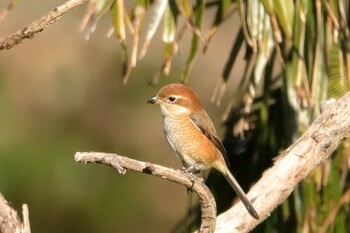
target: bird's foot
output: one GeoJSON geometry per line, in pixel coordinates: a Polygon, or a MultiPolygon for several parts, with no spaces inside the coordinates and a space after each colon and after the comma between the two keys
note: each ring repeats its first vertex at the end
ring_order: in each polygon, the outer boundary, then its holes
{"type": "Polygon", "coordinates": [[[205,180],[202,178],[197,176],[196,173],[197,175],[200,171],[196,169],[196,164],[189,167],[184,167],[183,170],[188,176],[192,183],[191,187],[188,187],[187,191],[190,192],[193,190],[193,185],[194,187],[196,180],[197,182],[200,181],[204,186],[205,180]]]}
{"type": "Polygon", "coordinates": [[[197,169],[198,163],[195,164],[188,167],[183,167],[183,171],[187,173],[196,174],[198,174],[200,171],[197,169]]]}

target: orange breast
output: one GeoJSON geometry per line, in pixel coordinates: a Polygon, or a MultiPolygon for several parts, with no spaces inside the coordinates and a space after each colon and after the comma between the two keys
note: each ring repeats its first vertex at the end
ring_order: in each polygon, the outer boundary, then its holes
{"type": "Polygon", "coordinates": [[[187,116],[183,117],[174,118],[164,117],[163,120],[164,131],[167,139],[172,148],[175,152],[182,160],[187,166],[191,166],[197,164],[203,165],[199,168],[202,169],[211,168],[215,161],[220,160],[224,161],[223,157],[221,153],[213,143],[193,124],[187,116]]]}

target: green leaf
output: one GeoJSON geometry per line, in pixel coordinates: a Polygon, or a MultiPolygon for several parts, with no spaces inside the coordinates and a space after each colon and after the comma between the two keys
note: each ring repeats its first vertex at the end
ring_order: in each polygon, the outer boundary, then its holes
{"type": "Polygon", "coordinates": [[[163,34],[162,38],[165,43],[170,43],[174,42],[176,35],[176,12],[174,12],[169,4],[166,6],[165,13],[165,14],[163,18],[163,34]]]}
{"type": "Polygon", "coordinates": [[[122,65],[122,77],[125,77],[127,74],[128,60],[126,43],[125,22],[124,18],[128,16],[124,16],[124,0],[116,0],[111,9],[113,24],[114,22],[115,33],[117,37],[120,41],[120,50],[122,65]]]}
{"type": "Polygon", "coordinates": [[[151,16],[153,16],[149,25],[149,28],[146,35],[145,41],[142,47],[140,55],[140,58],[143,58],[146,52],[151,40],[153,37],[160,23],[168,4],[168,0],[157,0],[154,7],[154,14],[151,16]]]}
{"type": "Polygon", "coordinates": [[[294,14],[295,10],[293,0],[273,0],[274,10],[275,8],[275,13],[285,35],[286,35],[287,39],[291,39],[292,38],[292,34],[294,14]]]}
{"type": "Polygon", "coordinates": [[[254,86],[259,87],[262,80],[265,68],[269,58],[272,52],[274,47],[274,43],[273,38],[271,27],[270,18],[266,11],[264,9],[262,4],[260,2],[259,7],[260,11],[258,17],[259,15],[259,20],[258,25],[257,23],[258,29],[257,34],[255,39],[258,40],[258,44],[259,44],[256,61],[254,69],[254,86]]]}
{"type": "Polygon", "coordinates": [[[169,5],[168,5],[165,12],[163,24],[163,34],[162,38],[165,43],[164,50],[164,54],[165,60],[164,64],[162,68],[162,72],[166,75],[168,75],[170,71],[171,63],[171,59],[173,55],[177,52],[176,33],[176,19],[175,14],[177,13],[172,10],[173,8],[169,5]]]}
{"type": "Polygon", "coordinates": [[[291,75],[288,77],[291,78],[286,84],[291,92],[296,88],[299,93],[303,93],[303,95],[299,95],[299,98],[303,98],[307,102],[309,103],[310,97],[310,86],[308,78],[306,71],[306,67],[303,55],[305,51],[304,52],[305,40],[305,34],[306,26],[305,21],[308,7],[307,0],[296,0],[296,8],[299,13],[295,15],[295,20],[293,40],[294,48],[292,55],[292,68],[290,69],[291,75]]]}
{"type": "MultiPolygon", "coordinates": [[[[199,40],[199,36],[195,33],[193,33],[191,47],[189,56],[187,60],[185,70],[183,71],[182,78],[182,82],[187,84],[189,72],[191,71],[195,58],[198,52],[200,39],[199,40]]],[[[204,11],[205,5],[205,1],[203,0],[198,0],[196,6],[194,10],[194,17],[195,15],[194,23],[196,28],[200,28],[201,26],[204,11]]]]}
{"type": "MultiPolygon", "coordinates": [[[[242,0],[236,0],[236,3],[242,26],[243,32],[246,40],[248,44],[249,45],[254,49],[252,50],[256,50],[256,44],[254,44],[251,38],[249,27],[247,23],[248,17],[246,18],[245,14],[244,5],[242,0]]],[[[247,11],[249,11],[249,6],[247,6],[247,11]]],[[[254,0],[253,0],[253,3],[258,1],[254,0]]],[[[248,2],[252,2],[252,1],[249,0],[248,2]]]]}
{"type": "Polygon", "coordinates": [[[349,84],[349,80],[346,78],[345,69],[346,71],[345,66],[343,58],[343,51],[340,49],[339,44],[334,43],[331,50],[330,65],[330,72],[329,81],[328,92],[328,96],[332,98],[338,98],[345,94],[349,89],[350,88],[349,84]]]}
{"type": "MultiPolygon", "coordinates": [[[[182,14],[189,19],[192,19],[193,15],[192,7],[191,2],[192,1],[184,0],[176,0],[176,3],[179,9],[179,10],[181,13],[182,14]]],[[[199,4],[199,2],[196,3],[199,4]]]]}
{"type": "Polygon", "coordinates": [[[122,0],[116,0],[115,3],[116,4],[113,4],[111,8],[112,18],[114,25],[115,31],[117,38],[123,41],[125,41],[126,37],[125,29],[124,12],[124,1],[122,0]]]}
{"type": "Polygon", "coordinates": [[[99,20],[106,11],[110,9],[115,0],[90,0],[89,3],[87,11],[83,19],[81,24],[80,29],[81,32],[85,31],[85,39],[88,40],[93,32],[94,32],[97,26],[97,24],[99,20]]]}

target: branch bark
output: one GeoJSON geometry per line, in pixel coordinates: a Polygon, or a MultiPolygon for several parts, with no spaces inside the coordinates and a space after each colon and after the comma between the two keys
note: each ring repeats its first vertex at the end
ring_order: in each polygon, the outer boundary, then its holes
{"type": "MultiPolygon", "coordinates": [[[[270,216],[270,213],[288,197],[300,182],[308,176],[314,169],[331,156],[334,151],[343,140],[350,136],[350,92],[349,92],[332,105],[328,106],[303,135],[292,145],[278,157],[273,167],[267,170],[259,181],[255,184],[247,195],[252,202],[260,217],[258,221],[251,217],[245,209],[241,201],[217,218],[215,232],[219,233],[248,232],[255,228],[258,224],[270,216]]],[[[75,156],[76,161],[83,162],[103,163],[115,167],[120,173],[124,174],[126,170],[132,170],[162,177],[186,186],[191,188],[192,184],[191,178],[186,174],[181,171],[171,169],[149,163],[133,160],[117,155],[94,152],[88,153],[82,153],[78,152],[75,156]]],[[[202,200],[202,213],[206,214],[205,207],[215,208],[215,203],[207,187],[196,180],[193,187],[202,200]]],[[[210,214],[202,216],[202,221],[208,220],[215,221],[215,217],[211,214],[216,214],[216,210],[211,209],[210,214]]],[[[207,232],[212,232],[210,228],[206,228],[207,232]]],[[[198,232],[203,232],[201,228],[198,232]]],[[[211,226],[215,226],[215,222],[211,226]]]]}
{"type": "Polygon", "coordinates": [[[183,171],[165,167],[148,162],[139,161],[115,154],[98,152],[78,152],[74,155],[77,162],[88,163],[100,163],[111,166],[117,170],[121,174],[125,174],[127,170],[129,170],[149,174],[166,179],[173,182],[183,185],[189,189],[193,190],[200,198],[201,216],[201,224],[199,232],[214,232],[216,220],[216,202],[210,190],[204,183],[203,179],[199,178],[191,173],[187,173],[183,171]]]}
{"type": "Polygon", "coordinates": [[[42,31],[61,18],[61,16],[73,9],[88,2],[88,0],[71,0],[57,7],[39,19],[33,22],[29,25],[14,33],[0,40],[0,50],[9,49],[21,43],[25,39],[30,39],[34,37],[38,33],[42,31]]]}
{"type": "Polygon", "coordinates": [[[25,203],[22,207],[23,211],[22,210],[23,216],[23,224],[20,220],[16,212],[8,203],[1,193],[0,194],[0,232],[5,233],[12,233],[16,232],[21,233],[30,233],[29,212],[28,207],[25,203]]]}
{"type": "Polygon", "coordinates": [[[249,199],[253,200],[253,204],[260,216],[260,220],[256,221],[247,214],[242,203],[240,202],[232,207],[217,218],[217,225],[215,233],[249,232],[261,222],[270,216],[270,213],[288,197],[300,182],[304,179],[317,167],[324,161],[329,158],[341,142],[346,138],[350,136],[350,92],[349,92],[333,104],[327,107],[323,112],[313,123],[309,128],[298,140],[279,156],[273,167],[264,172],[262,177],[252,188],[248,194],[249,199]]]}

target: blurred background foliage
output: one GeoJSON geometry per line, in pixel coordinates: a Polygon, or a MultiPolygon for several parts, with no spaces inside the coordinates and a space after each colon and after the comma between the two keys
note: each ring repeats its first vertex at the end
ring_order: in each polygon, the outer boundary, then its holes
{"type": "MultiPolygon", "coordinates": [[[[331,97],[337,98],[348,91],[350,78],[349,35],[349,2],[345,0],[262,0],[210,1],[90,0],[85,13],[80,9],[63,17],[60,21],[34,38],[8,51],[3,51],[0,57],[0,191],[18,210],[21,203],[29,203],[32,232],[105,232],[182,232],[186,232],[198,222],[198,211],[195,204],[189,209],[190,198],[185,189],[161,180],[133,173],[122,176],[104,166],[76,164],[72,158],[76,151],[101,151],[112,152],[173,167],[181,167],[162,136],[161,117],[158,111],[144,102],[166,83],[182,81],[196,90],[223,136],[225,146],[232,161],[232,170],[246,191],[272,163],[280,151],[284,150],[302,134],[320,112],[321,102],[331,97]],[[78,34],[77,30],[84,31],[84,36],[78,34]],[[111,39],[104,38],[105,31],[111,39]]],[[[331,159],[315,170],[271,216],[255,232],[350,232],[349,205],[349,142],[345,141],[331,159]]],[[[62,2],[32,0],[19,2],[1,22],[0,34],[6,35],[26,25],[62,2]]],[[[207,182],[217,199],[219,213],[228,208],[234,199],[234,193],[223,178],[214,171],[210,173],[207,182]]],[[[0,2],[3,9],[9,3],[0,2]]]]}

